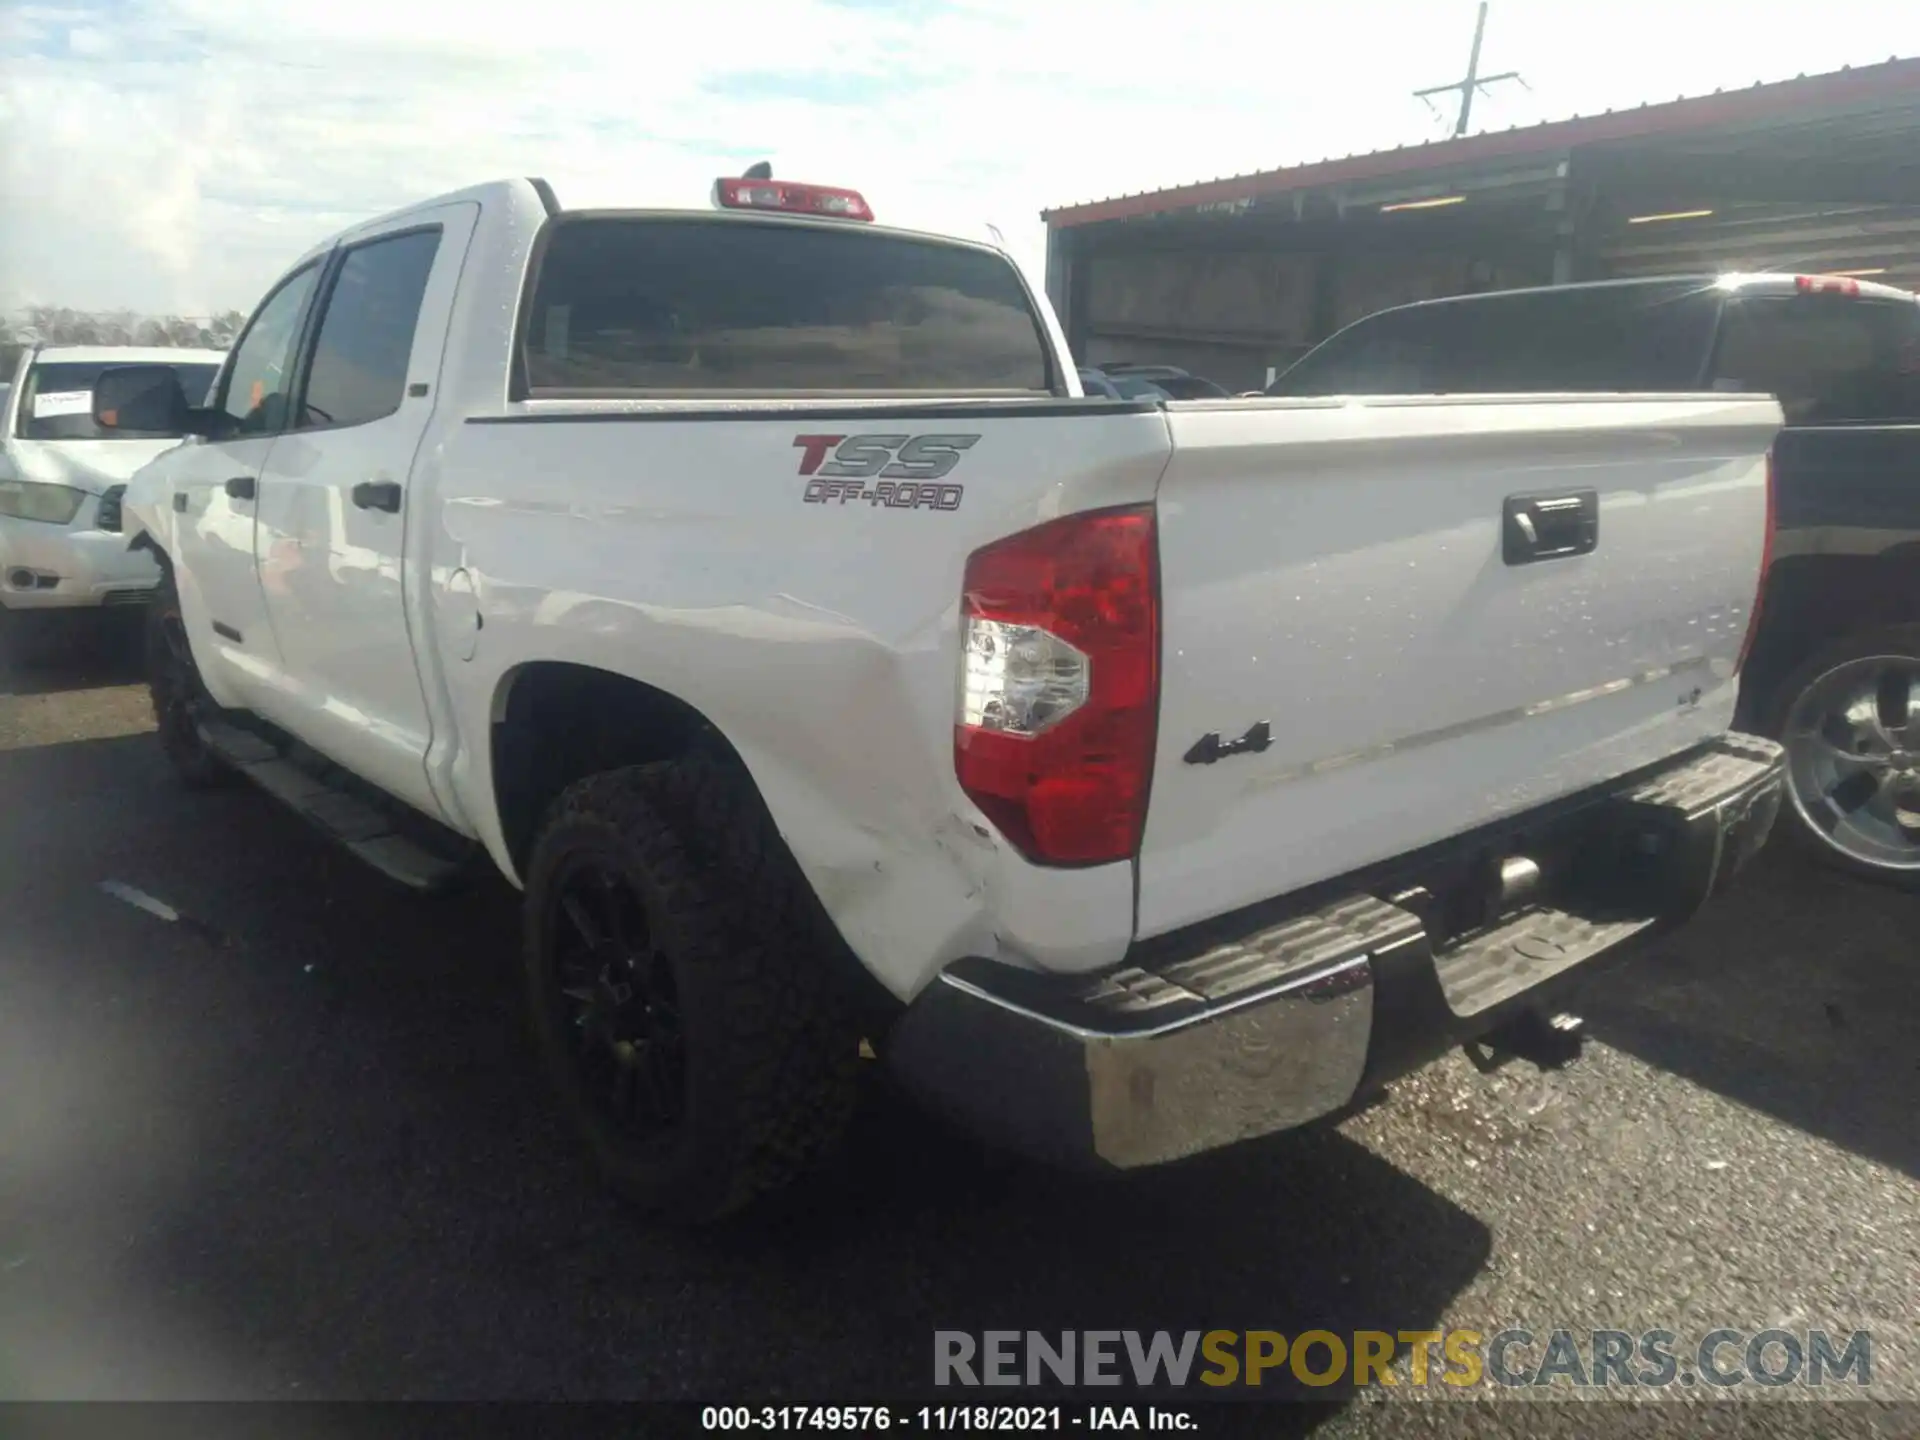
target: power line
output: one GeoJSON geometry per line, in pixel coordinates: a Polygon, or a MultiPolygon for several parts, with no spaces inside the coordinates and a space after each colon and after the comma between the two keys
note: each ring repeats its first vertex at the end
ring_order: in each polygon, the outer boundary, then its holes
{"type": "Polygon", "coordinates": [[[1423,100],[1437,114],[1441,113],[1429,97],[1442,93],[1458,92],[1461,98],[1453,133],[1457,137],[1467,133],[1474,94],[1497,82],[1512,80],[1527,88],[1524,78],[1515,70],[1484,77],[1479,74],[1479,64],[1488,11],[1486,0],[1482,0],[1479,6],[1466,77],[1460,81],[1415,91],[1414,96],[1423,100]]]}

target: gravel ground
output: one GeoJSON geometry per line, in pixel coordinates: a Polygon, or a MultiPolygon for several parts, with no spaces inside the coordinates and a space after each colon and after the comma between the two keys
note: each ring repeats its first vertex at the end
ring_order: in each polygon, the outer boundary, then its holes
{"type": "MultiPolygon", "coordinates": [[[[1670,1329],[1689,1341],[1714,1327],[1871,1330],[1874,1398],[1920,1403],[1920,899],[1826,875],[1776,845],[1730,899],[1660,951],[1596,983],[1580,1005],[1594,1040],[1580,1064],[1552,1075],[1512,1066],[1488,1078],[1450,1057],[1341,1124],[1114,1181],[1069,1177],[995,1159],[872,1086],[850,1151],[832,1171],[768,1214],[695,1239],[649,1230],[586,1178],[534,1084],[515,1000],[513,897],[503,890],[449,903],[407,899],[250,791],[186,795],[165,772],[125,637],[32,671],[0,668],[0,1397],[862,1400],[927,1392],[934,1328],[1113,1329],[1670,1329]],[[157,897],[181,917],[169,922],[103,892],[108,881],[157,897]]],[[[1570,1393],[1499,1390],[1478,1406],[1404,1384],[1396,1385],[1310,1408],[1243,1407],[1208,1427],[1360,1434],[1672,1433],[1677,1412],[1514,1403],[1570,1393]]],[[[1747,1390],[1678,1426],[1694,1433],[1920,1433],[1920,1408],[1788,1404],[1806,1392],[1747,1390]]]]}

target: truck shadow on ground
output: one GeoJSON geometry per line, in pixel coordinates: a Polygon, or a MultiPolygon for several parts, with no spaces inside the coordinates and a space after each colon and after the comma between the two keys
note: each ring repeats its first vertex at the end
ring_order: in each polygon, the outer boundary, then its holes
{"type": "MultiPolygon", "coordinates": [[[[9,1292],[35,1323],[11,1335],[18,1371],[52,1394],[397,1398],[1009,1399],[1007,1392],[933,1390],[934,1330],[1414,1329],[1432,1324],[1486,1263],[1491,1239],[1482,1222],[1338,1132],[1310,1131],[1127,1177],[1081,1177],[999,1160],[874,1083],[839,1162],[763,1213],[693,1237],[656,1228],[607,1196],[586,1171],[536,1080],[519,1004],[515,898],[501,887],[441,903],[406,898],[254,793],[176,794],[150,736],[0,754],[0,902],[9,920],[0,955],[0,1047],[33,1083],[14,1112],[9,1292]],[[161,899],[195,924],[167,923],[98,893],[108,875],[161,899]]],[[[1268,1430],[1309,1428],[1329,1409],[1275,1412],[1268,1430]]],[[[1258,1397],[1288,1394],[1273,1371],[1258,1397]]]]}
{"type": "Polygon", "coordinates": [[[1920,1050],[1920,895],[1843,876],[1813,862],[1777,833],[1751,871],[1694,923],[1628,969],[1625,985],[1599,979],[1573,1002],[1597,1040],[1864,1157],[1920,1179],[1920,1050]]]}
{"type": "Polygon", "coordinates": [[[72,616],[60,615],[34,630],[23,631],[16,616],[0,613],[0,696],[52,695],[72,691],[144,682],[143,611],[129,610],[72,616]]]}

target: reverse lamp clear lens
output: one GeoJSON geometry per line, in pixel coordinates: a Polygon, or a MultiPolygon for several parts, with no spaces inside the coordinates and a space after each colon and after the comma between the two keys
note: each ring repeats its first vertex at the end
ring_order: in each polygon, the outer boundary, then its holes
{"type": "Polygon", "coordinates": [[[1083,706],[1088,699],[1091,670],[1090,658],[1074,646],[1041,628],[968,617],[962,719],[964,725],[1016,736],[1035,736],[1083,706]]]}

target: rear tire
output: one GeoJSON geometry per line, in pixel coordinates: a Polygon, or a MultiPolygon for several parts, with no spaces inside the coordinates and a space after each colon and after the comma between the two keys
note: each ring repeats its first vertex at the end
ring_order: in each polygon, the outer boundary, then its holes
{"type": "Polygon", "coordinates": [[[234,773],[206,744],[198,732],[201,720],[212,715],[217,708],[204,686],[192,656],[171,571],[168,567],[147,608],[145,646],[149,693],[161,746],[180,780],[189,788],[206,789],[225,785],[235,779],[234,773]]]}
{"type": "Polygon", "coordinates": [[[832,1150],[853,1113],[859,1034],[822,953],[811,893],[742,771],[722,759],[693,756],[590,776],[567,789],[553,806],[526,867],[524,975],[537,1048],[566,1116],[613,1189],[650,1212],[690,1225],[715,1221],[790,1182],[832,1150]]]}
{"type": "Polygon", "coordinates": [[[1760,729],[1787,747],[1789,800],[1784,827],[1801,850],[1821,863],[1864,878],[1920,890],[1920,624],[1882,628],[1843,638],[1813,656],[1782,681],[1761,707],[1760,729]]]}

